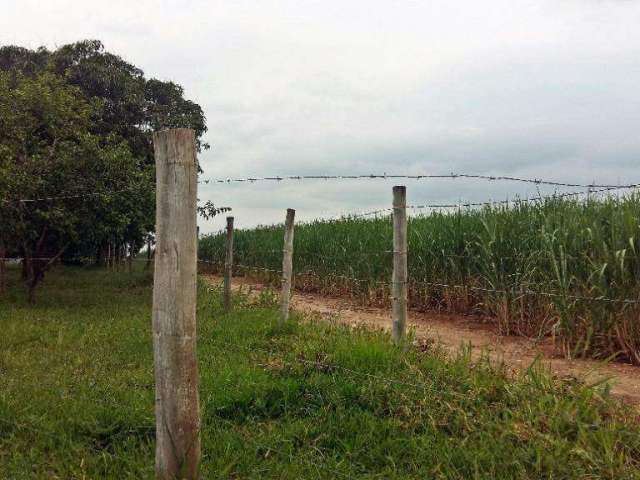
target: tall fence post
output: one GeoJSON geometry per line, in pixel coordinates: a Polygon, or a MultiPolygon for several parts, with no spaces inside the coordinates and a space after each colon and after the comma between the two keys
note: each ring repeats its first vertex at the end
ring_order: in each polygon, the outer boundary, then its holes
{"type": "Polygon", "coordinates": [[[293,265],[292,261],[293,253],[294,229],[295,209],[287,209],[285,225],[282,274],[282,287],[280,299],[281,313],[280,319],[281,323],[285,323],[288,319],[289,315],[289,307],[293,265]]]}
{"type": "Polygon", "coordinates": [[[231,295],[231,283],[233,272],[233,240],[234,218],[233,216],[227,217],[226,240],[226,253],[224,275],[224,291],[223,295],[224,311],[229,312],[232,306],[231,295]]]}
{"type": "Polygon", "coordinates": [[[196,288],[197,264],[196,219],[197,169],[194,131],[189,129],[173,129],[153,133],[156,168],[156,240],[153,298],[153,335],[155,380],[156,450],[155,471],[158,480],[194,479],[198,477],[200,454],[200,422],[196,349],[196,288]]]}
{"type": "Polygon", "coordinates": [[[392,335],[393,341],[397,344],[402,344],[405,340],[406,332],[407,310],[407,229],[406,202],[406,186],[393,186],[393,264],[392,287],[392,335]]]}

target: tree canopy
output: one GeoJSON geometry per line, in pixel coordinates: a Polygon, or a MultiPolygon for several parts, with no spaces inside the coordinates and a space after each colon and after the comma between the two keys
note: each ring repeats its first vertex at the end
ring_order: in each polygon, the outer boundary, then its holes
{"type": "Polygon", "coordinates": [[[0,224],[0,258],[10,254],[24,257],[24,276],[31,294],[51,263],[59,258],[101,260],[107,252],[138,251],[154,228],[155,195],[153,153],[150,133],[163,128],[186,127],[195,130],[199,150],[210,148],[201,138],[206,131],[205,117],[200,106],[184,97],[183,89],[175,83],[146,78],[140,69],[104,49],[100,40],[85,40],[50,51],[43,47],[33,50],[12,46],[0,47],[0,224]]]}

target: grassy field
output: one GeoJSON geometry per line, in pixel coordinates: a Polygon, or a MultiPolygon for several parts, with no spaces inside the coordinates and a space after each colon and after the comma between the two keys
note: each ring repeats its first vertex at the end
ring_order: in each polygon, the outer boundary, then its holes
{"type": "MultiPolygon", "coordinates": [[[[238,294],[234,314],[221,314],[219,290],[200,284],[198,312],[202,418],[203,479],[263,478],[284,479],[318,478],[557,479],[640,479],[640,427],[636,414],[610,400],[604,386],[584,387],[573,381],[556,381],[534,366],[524,375],[511,381],[502,368],[485,361],[472,362],[464,349],[453,359],[434,349],[403,351],[391,346],[385,334],[300,319],[294,315],[291,323],[277,328],[273,296],[267,293],[252,301],[238,294]]],[[[136,479],[153,478],[154,435],[152,354],[150,332],[151,279],[148,272],[120,273],[94,269],[64,268],[53,272],[46,278],[36,306],[27,306],[22,289],[13,288],[0,304],[0,479],[136,479]]],[[[13,284],[17,283],[17,272],[11,271],[13,284]]]]}
{"type": "MultiPolygon", "coordinates": [[[[553,335],[561,352],[567,356],[615,357],[640,364],[640,304],[619,302],[623,299],[640,300],[640,196],[585,201],[553,199],[542,202],[444,212],[434,211],[427,215],[410,219],[408,227],[410,303],[414,308],[483,315],[495,322],[502,333],[535,336],[553,335]]],[[[307,223],[296,226],[294,253],[296,287],[330,294],[349,295],[366,303],[387,304],[392,262],[392,226],[389,216],[371,219],[355,218],[307,223]]],[[[238,265],[281,269],[282,225],[235,232],[235,260],[238,265]]],[[[213,235],[200,240],[200,258],[220,263],[224,260],[224,239],[222,235],[213,235]]],[[[277,281],[277,274],[265,274],[273,279],[277,281]]],[[[238,272],[247,272],[246,268],[238,266],[238,272]]]]}

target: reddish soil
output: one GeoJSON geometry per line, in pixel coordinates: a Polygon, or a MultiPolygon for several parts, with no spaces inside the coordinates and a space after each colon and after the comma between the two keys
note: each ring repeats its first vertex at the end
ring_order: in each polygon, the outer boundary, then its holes
{"type": "MultiPolygon", "coordinates": [[[[474,354],[478,355],[483,351],[488,352],[491,358],[502,361],[515,373],[527,367],[538,357],[543,365],[547,366],[553,374],[559,377],[576,377],[588,383],[609,379],[612,393],[626,402],[640,407],[640,367],[627,364],[612,362],[607,363],[583,359],[571,360],[556,356],[551,339],[536,341],[522,337],[498,335],[492,326],[472,317],[435,313],[409,312],[409,326],[414,329],[417,341],[433,340],[450,351],[455,351],[463,344],[472,346],[474,354]]],[[[390,314],[388,310],[377,308],[363,308],[341,298],[327,297],[315,294],[295,292],[292,299],[292,308],[303,313],[311,313],[320,318],[335,320],[345,324],[356,326],[364,324],[370,327],[386,329],[390,329],[390,314]]],[[[256,294],[266,287],[255,281],[241,277],[234,279],[233,289],[241,288],[256,294]]],[[[210,275],[205,277],[212,283],[222,283],[221,277],[210,275]]]]}

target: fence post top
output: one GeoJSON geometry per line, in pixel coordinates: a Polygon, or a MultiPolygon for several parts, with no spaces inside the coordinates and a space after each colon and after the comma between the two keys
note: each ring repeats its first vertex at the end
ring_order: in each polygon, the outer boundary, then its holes
{"type": "Polygon", "coordinates": [[[171,129],[164,129],[153,132],[154,141],[158,137],[175,136],[193,136],[195,139],[195,130],[188,128],[175,128],[171,129]]]}
{"type": "Polygon", "coordinates": [[[194,130],[185,128],[179,128],[177,129],[169,129],[153,132],[153,137],[154,155],[156,163],[160,162],[166,164],[197,165],[197,159],[195,135],[194,130]]]}

